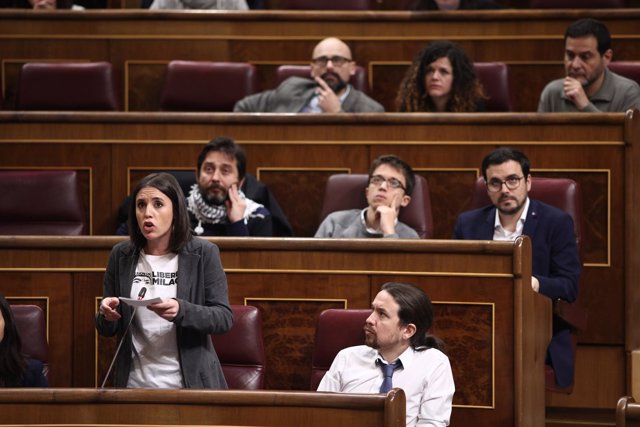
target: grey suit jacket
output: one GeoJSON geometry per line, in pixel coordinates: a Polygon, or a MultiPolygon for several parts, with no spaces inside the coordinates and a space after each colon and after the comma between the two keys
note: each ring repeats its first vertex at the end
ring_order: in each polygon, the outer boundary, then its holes
{"type": "MultiPolygon", "coordinates": [[[[248,96],[237,102],[234,108],[234,112],[259,112],[282,113],[298,113],[305,107],[313,96],[317,86],[314,80],[294,76],[287,79],[280,84],[276,89],[263,92],[248,96]]],[[[342,110],[346,112],[384,112],[384,107],[380,104],[363,93],[351,87],[350,92],[342,104],[342,110]]]]}
{"type": "MultiPolygon", "coordinates": [[[[226,389],[227,385],[221,367],[210,338],[210,334],[223,334],[231,328],[233,321],[233,315],[229,303],[226,277],[220,261],[219,250],[215,245],[207,241],[193,237],[187,245],[179,252],[177,298],[179,305],[179,311],[174,321],[177,326],[177,338],[181,369],[185,388],[197,388],[226,389]]],[[[111,253],[104,279],[103,297],[129,297],[140,251],[135,249],[128,240],[115,245],[111,253]]],[[[96,328],[101,335],[112,336],[117,333],[120,340],[124,340],[116,361],[114,381],[116,387],[126,387],[131,366],[132,342],[130,329],[125,337],[121,337],[134,311],[127,305],[121,303],[118,307],[122,317],[119,321],[109,322],[99,313],[96,317],[96,328]]]]}

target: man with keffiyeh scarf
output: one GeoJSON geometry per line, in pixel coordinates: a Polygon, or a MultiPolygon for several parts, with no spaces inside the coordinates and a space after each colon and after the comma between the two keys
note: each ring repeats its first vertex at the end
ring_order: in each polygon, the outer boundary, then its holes
{"type": "Polygon", "coordinates": [[[247,198],[240,189],[245,178],[246,164],[246,156],[243,149],[230,138],[226,137],[217,137],[205,145],[198,157],[197,183],[192,186],[187,198],[187,205],[194,234],[201,236],[257,236],[268,237],[272,236],[272,217],[269,211],[262,205],[247,198]]]}

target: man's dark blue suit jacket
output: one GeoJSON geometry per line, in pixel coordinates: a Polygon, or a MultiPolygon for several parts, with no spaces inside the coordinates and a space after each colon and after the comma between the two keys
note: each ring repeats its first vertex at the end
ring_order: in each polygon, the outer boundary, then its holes
{"type": "MultiPolygon", "coordinates": [[[[532,273],[540,282],[539,292],[553,300],[560,299],[572,302],[577,298],[579,277],[581,268],[572,218],[564,211],[530,198],[530,204],[522,233],[532,240],[532,273]]],[[[548,359],[555,371],[557,384],[563,388],[573,383],[574,361],[569,325],[554,314],[553,323],[553,336],[548,348],[548,359]]],[[[462,213],[458,218],[454,230],[454,239],[481,240],[493,240],[496,208],[492,204],[482,208],[462,213]]]]}

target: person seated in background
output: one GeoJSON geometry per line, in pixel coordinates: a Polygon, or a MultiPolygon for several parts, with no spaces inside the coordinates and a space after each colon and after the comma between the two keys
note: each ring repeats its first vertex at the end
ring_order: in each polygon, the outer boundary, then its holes
{"type": "Polygon", "coordinates": [[[280,84],[277,88],[248,96],[237,102],[234,108],[235,112],[307,113],[371,112],[383,112],[384,108],[380,104],[349,84],[350,77],[355,74],[357,64],[353,61],[350,48],[340,39],[331,37],[323,40],[316,45],[312,54],[310,78],[290,77],[280,84]]]}
{"type": "Polygon", "coordinates": [[[62,9],[81,10],[86,9],[82,6],[74,4],[71,0],[16,0],[15,7],[20,8],[30,8],[36,10],[51,10],[62,9]]]}
{"type": "Polygon", "coordinates": [[[538,112],[622,112],[634,108],[640,108],[640,87],[636,82],[609,71],[607,67],[612,58],[611,38],[608,28],[600,21],[589,18],[576,20],[567,29],[564,36],[565,42],[564,64],[566,77],[551,82],[545,87],[541,95],[538,107],[538,112]]]}
{"type": "Polygon", "coordinates": [[[148,9],[165,9],[180,10],[184,9],[219,10],[247,10],[248,6],[246,0],[153,0],[148,9]]]}
{"type": "Polygon", "coordinates": [[[241,190],[246,170],[246,156],[243,149],[232,138],[218,137],[206,144],[199,155],[197,162],[198,169],[197,176],[197,184],[193,185],[187,197],[187,207],[193,230],[196,235],[213,236],[256,236],[269,237],[273,235],[271,214],[263,205],[247,198],[241,190]]]}
{"type": "MultiPolygon", "coordinates": [[[[570,302],[576,301],[581,268],[573,221],[568,213],[534,199],[528,196],[532,184],[529,159],[519,150],[503,147],[493,151],[483,159],[481,167],[491,204],[485,207],[462,213],[457,220],[453,235],[453,239],[490,240],[514,240],[521,235],[530,236],[532,249],[532,289],[554,301],[560,299],[570,302]]],[[[553,336],[547,352],[547,363],[553,366],[556,376],[556,382],[561,387],[566,387],[573,383],[574,367],[573,347],[571,340],[571,326],[554,313],[553,324],[553,336]]]]}
{"type": "Polygon", "coordinates": [[[415,182],[415,178],[411,167],[396,155],[382,155],[375,160],[370,167],[368,186],[364,188],[368,206],[361,210],[357,209],[338,211],[329,214],[323,221],[314,236],[318,238],[358,238],[373,237],[396,238],[419,238],[417,232],[407,225],[397,220],[401,208],[409,205],[415,182]]]}
{"type": "Polygon", "coordinates": [[[455,388],[452,371],[448,357],[443,353],[443,342],[428,333],[433,321],[433,313],[431,301],[424,291],[412,284],[389,282],[384,284],[372,303],[373,312],[367,319],[364,326],[365,336],[365,345],[349,347],[340,351],[318,386],[318,391],[349,393],[386,393],[393,387],[402,388],[406,398],[406,426],[447,426],[450,419],[455,388]]]}
{"type": "Polygon", "coordinates": [[[17,329],[13,313],[9,304],[2,294],[0,294],[0,387],[48,387],[48,382],[43,373],[43,365],[40,361],[28,358],[26,355],[22,354],[22,342],[17,329]]]}
{"type": "Polygon", "coordinates": [[[444,11],[467,10],[479,10],[504,9],[505,7],[499,4],[497,4],[489,0],[417,0],[414,4],[412,10],[439,10],[444,11]]]}
{"type": "MultiPolygon", "coordinates": [[[[196,235],[207,236],[257,236],[264,237],[293,235],[293,230],[277,201],[268,188],[246,172],[246,153],[233,139],[226,137],[217,137],[204,146],[198,157],[196,179],[192,179],[193,175],[187,173],[188,178],[181,176],[182,185],[187,196],[187,204],[193,231],[196,235]]],[[[128,196],[119,209],[117,235],[128,235],[128,210],[132,199],[128,196]]]]}
{"type": "Polygon", "coordinates": [[[426,46],[416,57],[407,72],[400,86],[396,101],[398,111],[403,112],[475,112],[484,110],[484,101],[486,97],[474,70],[473,65],[462,49],[452,42],[446,41],[434,41],[426,46]]]}

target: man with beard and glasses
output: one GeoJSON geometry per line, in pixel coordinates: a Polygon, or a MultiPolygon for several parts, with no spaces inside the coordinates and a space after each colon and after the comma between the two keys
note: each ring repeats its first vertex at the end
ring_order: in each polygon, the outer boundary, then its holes
{"type": "Polygon", "coordinates": [[[433,321],[432,303],[425,292],[412,284],[389,282],[384,284],[372,303],[373,312],[366,320],[364,327],[365,335],[365,345],[351,347],[341,350],[319,384],[318,391],[348,393],[385,393],[392,388],[402,388],[406,397],[406,426],[448,426],[450,418],[455,387],[451,368],[448,357],[443,353],[443,342],[428,333],[433,321]]]}
{"type": "MultiPolygon", "coordinates": [[[[532,290],[555,300],[559,299],[571,302],[576,300],[578,293],[578,285],[581,269],[573,221],[570,215],[563,211],[527,196],[532,186],[529,159],[520,151],[509,148],[498,148],[485,157],[482,163],[482,171],[491,205],[463,213],[458,217],[453,237],[457,239],[482,240],[514,240],[521,235],[527,235],[532,241],[532,290]]],[[[547,352],[547,362],[554,368],[557,384],[563,388],[573,383],[574,361],[569,325],[554,314],[553,323],[553,336],[547,352]]]]}
{"type": "Polygon", "coordinates": [[[234,108],[235,112],[307,113],[371,112],[384,112],[384,108],[380,104],[349,84],[350,77],[355,74],[356,65],[352,58],[350,48],[342,41],[334,37],[324,39],[314,48],[311,63],[310,78],[290,77],[283,82],[275,89],[248,96],[237,102],[234,108]]]}
{"type": "Polygon", "coordinates": [[[246,157],[243,149],[231,139],[226,137],[218,137],[206,144],[199,155],[197,162],[197,183],[192,186],[187,198],[187,206],[194,234],[201,236],[257,236],[268,237],[272,236],[272,217],[269,211],[262,205],[246,197],[240,189],[245,178],[246,164],[246,157]]]}
{"type": "Polygon", "coordinates": [[[640,108],[640,86],[635,82],[610,71],[606,68],[612,58],[613,54],[611,47],[611,36],[606,26],[598,20],[586,18],[577,21],[570,25],[565,33],[565,48],[564,61],[566,77],[550,82],[543,90],[539,103],[538,112],[622,112],[634,108],[640,108]]]}

